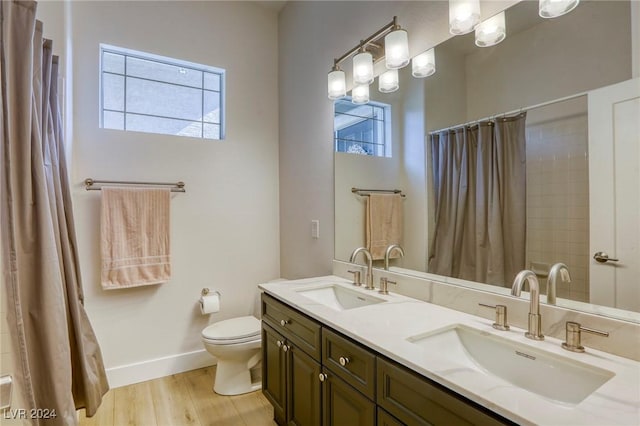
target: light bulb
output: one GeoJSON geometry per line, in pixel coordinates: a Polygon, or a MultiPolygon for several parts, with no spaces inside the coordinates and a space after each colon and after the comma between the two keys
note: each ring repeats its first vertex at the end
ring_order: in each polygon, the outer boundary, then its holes
{"type": "Polygon", "coordinates": [[[412,59],[412,76],[420,78],[427,77],[435,73],[435,52],[433,48],[432,48],[418,55],[412,59]]]}

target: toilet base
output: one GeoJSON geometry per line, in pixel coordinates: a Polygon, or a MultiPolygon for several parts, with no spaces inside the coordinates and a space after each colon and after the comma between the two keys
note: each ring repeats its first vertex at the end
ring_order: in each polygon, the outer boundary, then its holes
{"type": "Polygon", "coordinates": [[[262,383],[255,374],[251,375],[251,370],[247,369],[247,363],[243,362],[218,360],[213,389],[216,394],[228,396],[238,395],[259,390],[262,388],[262,383]],[[252,382],[252,376],[256,378],[252,382]]]}

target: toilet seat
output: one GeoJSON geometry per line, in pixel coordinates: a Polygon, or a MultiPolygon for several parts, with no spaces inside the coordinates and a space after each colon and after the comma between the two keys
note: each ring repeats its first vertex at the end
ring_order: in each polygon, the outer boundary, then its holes
{"type": "Polygon", "coordinates": [[[209,343],[219,345],[226,345],[237,344],[260,340],[261,336],[261,324],[259,320],[252,316],[247,316],[229,319],[215,323],[205,328],[202,332],[202,338],[209,343]]]}

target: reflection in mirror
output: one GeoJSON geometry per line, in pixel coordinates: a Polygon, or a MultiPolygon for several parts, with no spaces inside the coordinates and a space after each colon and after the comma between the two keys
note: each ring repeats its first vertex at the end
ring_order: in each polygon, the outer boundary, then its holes
{"type": "MultiPolygon", "coordinates": [[[[364,245],[364,199],[350,192],[351,187],[387,189],[398,188],[405,192],[403,245],[405,257],[391,260],[392,270],[435,278],[429,267],[434,239],[440,229],[436,228],[433,171],[431,167],[430,136],[444,129],[526,112],[525,139],[525,224],[524,261],[518,269],[531,269],[539,276],[542,293],[547,294],[546,283],[551,267],[560,262],[569,266],[571,283],[557,279],[557,304],[637,321],[631,311],[640,312],[640,298],[636,279],[629,283],[612,283],[594,267],[617,268],[612,262],[601,264],[591,259],[595,251],[609,251],[612,258],[618,256],[615,248],[596,240],[602,232],[602,223],[594,223],[598,205],[611,209],[610,203],[598,201],[594,206],[594,182],[602,182],[607,166],[594,159],[589,130],[592,106],[587,99],[598,99],[587,92],[631,79],[632,44],[630,2],[591,1],[582,3],[569,14],[555,19],[542,19],[537,14],[537,2],[520,2],[506,11],[507,38],[496,46],[485,48],[475,46],[473,34],[451,38],[435,48],[437,73],[425,79],[413,78],[408,67],[400,70],[400,90],[389,94],[379,93],[372,84],[371,100],[388,105],[391,125],[386,158],[335,152],[335,189],[336,213],[335,258],[347,261],[353,248],[364,245]]],[[[436,279],[508,294],[513,277],[507,276],[494,286],[486,285],[490,280],[455,275],[436,279]]],[[[632,226],[616,232],[631,235],[628,243],[638,248],[638,231],[632,226]]],[[[622,215],[637,219],[638,211],[629,211],[633,202],[617,205],[622,215]]],[[[639,261],[637,251],[626,262],[623,270],[637,271],[639,261]]],[[[635,189],[640,183],[637,171],[621,175],[635,189]]]]}

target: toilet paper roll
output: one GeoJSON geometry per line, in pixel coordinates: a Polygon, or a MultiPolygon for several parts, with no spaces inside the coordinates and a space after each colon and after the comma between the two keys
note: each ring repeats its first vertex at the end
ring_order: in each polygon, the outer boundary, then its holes
{"type": "Polygon", "coordinates": [[[200,305],[200,309],[202,314],[208,314],[212,313],[219,312],[220,308],[220,297],[218,293],[212,293],[201,297],[199,301],[200,305]]]}

